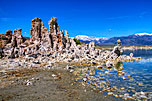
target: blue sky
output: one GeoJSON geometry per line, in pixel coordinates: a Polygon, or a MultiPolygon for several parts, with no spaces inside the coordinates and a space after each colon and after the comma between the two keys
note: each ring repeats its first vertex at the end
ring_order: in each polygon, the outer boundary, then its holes
{"type": "Polygon", "coordinates": [[[116,36],[125,36],[137,33],[144,33],[142,32],[152,33],[152,0],[0,0],[0,33],[4,33],[8,30],[13,30],[17,28],[23,28],[22,32],[23,36],[30,36],[31,21],[36,17],[37,17],[41,18],[45,26],[45,27],[49,28],[48,23],[48,22],[53,16],[57,17],[59,26],[60,26],[60,30],[67,30],[69,33],[71,38],[77,35],[84,35],[102,37],[108,37],[108,38],[116,36]]]}

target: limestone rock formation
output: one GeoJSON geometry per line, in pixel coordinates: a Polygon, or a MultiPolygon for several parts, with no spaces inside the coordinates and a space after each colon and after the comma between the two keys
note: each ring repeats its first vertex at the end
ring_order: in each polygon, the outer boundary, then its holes
{"type": "Polygon", "coordinates": [[[25,41],[21,33],[22,29],[16,29],[15,28],[14,33],[12,37],[11,43],[13,47],[20,47],[21,44],[25,41]]]}
{"type": "Polygon", "coordinates": [[[52,17],[50,21],[48,22],[50,30],[49,30],[51,42],[51,48],[52,46],[53,50],[57,50],[58,40],[57,36],[59,35],[57,35],[59,31],[59,27],[57,23],[57,18],[56,17],[52,17]]]}
{"type": "Polygon", "coordinates": [[[7,43],[7,39],[5,35],[4,34],[0,34],[0,48],[4,48],[4,47],[7,43]]]}
{"type": "Polygon", "coordinates": [[[57,32],[59,32],[59,25],[57,23],[57,18],[56,17],[52,17],[48,24],[49,24],[50,32],[50,33],[54,33],[56,36],[57,32]]]}
{"type": "Polygon", "coordinates": [[[9,57],[10,56],[11,57],[15,57],[16,55],[16,57],[20,55],[20,52],[18,51],[21,51],[21,46],[25,41],[25,40],[21,33],[22,29],[16,29],[15,28],[14,33],[13,35],[11,30],[6,31],[6,34],[4,35],[3,36],[2,40],[1,40],[3,47],[2,46],[4,53],[3,51],[4,54],[2,55],[9,57]]]}
{"type": "Polygon", "coordinates": [[[29,40],[34,41],[36,40],[39,41],[41,40],[41,28],[43,24],[42,25],[42,20],[40,18],[36,18],[32,20],[32,27],[30,31],[31,37],[32,38],[29,40]]]}
{"type": "Polygon", "coordinates": [[[56,17],[52,17],[50,21],[48,22],[49,26],[49,30],[45,27],[41,19],[39,18],[34,18],[32,21],[32,26],[30,31],[31,37],[28,41],[28,38],[24,38],[21,33],[22,29],[15,29],[14,31],[14,35],[10,30],[6,32],[6,35],[2,34],[0,34],[0,38],[1,46],[3,46],[2,50],[0,50],[0,54],[1,56],[3,55],[6,57],[10,58],[23,57],[29,60],[34,58],[34,59],[38,58],[37,59],[42,62],[43,61],[49,61],[49,59],[53,59],[51,60],[57,62],[63,61],[64,62],[69,62],[76,61],[74,62],[81,61],[88,59],[87,60],[91,61],[91,63],[95,63],[95,59],[99,61],[103,59],[114,59],[118,58],[121,54],[121,43],[119,40],[117,46],[115,46],[112,52],[110,51],[102,51],[99,49],[95,49],[95,44],[96,43],[92,42],[87,45],[76,45],[76,43],[73,39],[69,37],[69,34],[66,29],[65,32],[65,36],[63,30],[59,30],[59,26],[57,23],[57,19],[56,17]],[[47,60],[45,60],[47,56],[48,57],[50,58],[47,60]],[[43,60],[43,57],[45,57],[45,59],[43,60]]]}
{"type": "Polygon", "coordinates": [[[120,56],[121,55],[123,51],[121,45],[121,40],[117,40],[117,46],[115,46],[112,52],[116,54],[118,55],[116,56],[120,56]]]}
{"type": "Polygon", "coordinates": [[[4,48],[8,43],[11,43],[12,36],[12,32],[13,31],[9,30],[5,32],[7,33],[5,34],[0,34],[0,48],[4,48]]]}
{"type": "Polygon", "coordinates": [[[7,42],[7,43],[11,43],[12,36],[12,32],[13,31],[10,30],[6,31],[6,38],[8,39],[7,42]]]}

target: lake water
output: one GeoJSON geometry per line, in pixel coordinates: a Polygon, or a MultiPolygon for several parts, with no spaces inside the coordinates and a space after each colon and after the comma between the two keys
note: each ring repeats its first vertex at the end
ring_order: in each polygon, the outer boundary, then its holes
{"type": "Polygon", "coordinates": [[[123,62],[124,70],[122,71],[127,72],[129,73],[127,74],[129,74],[134,78],[136,82],[139,82],[143,84],[141,87],[140,85],[138,89],[138,85],[136,88],[138,92],[139,91],[152,92],[152,50],[135,50],[133,51],[125,51],[124,54],[128,54],[132,52],[133,53],[135,57],[141,57],[142,59],[138,61],[130,62],[123,62]]]}
{"type": "Polygon", "coordinates": [[[88,69],[87,73],[86,71],[81,73],[82,81],[85,80],[87,80],[90,85],[91,85],[95,88],[106,92],[106,94],[111,95],[117,97],[121,97],[125,99],[130,99],[143,100],[145,99],[152,100],[152,50],[137,50],[133,51],[124,51],[124,54],[128,55],[131,53],[133,53],[135,57],[141,57],[142,59],[138,61],[126,62],[117,62],[113,68],[108,68],[104,67],[101,69],[93,69],[95,70],[88,69]],[[84,79],[85,78],[87,79],[84,79]]]}
{"type": "Polygon", "coordinates": [[[144,50],[138,49],[140,50],[125,50],[123,53],[123,54],[128,55],[131,53],[133,53],[135,57],[142,57],[143,59],[147,59],[152,58],[152,50],[144,50]]]}

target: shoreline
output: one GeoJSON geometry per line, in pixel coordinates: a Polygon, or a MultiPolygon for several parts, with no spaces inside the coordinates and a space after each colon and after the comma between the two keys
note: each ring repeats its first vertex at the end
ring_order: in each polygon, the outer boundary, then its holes
{"type": "Polygon", "coordinates": [[[143,46],[130,46],[126,47],[128,46],[123,46],[123,50],[152,50],[152,46],[150,45],[151,46],[145,45],[143,46]]]}
{"type": "Polygon", "coordinates": [[[18,101],[33,100],[39,100],[39,101],[43,100],[47,101],[54,100],[71,101],[69,100],[78,101],[76,100],[83,101],[100,101],[98,100],[106,101],[110,101],[116,99],[115,97],[105,95],[94,90],[90,88],[91,87],[87,85],[83,86],[81,82],[77,82],[75,81],[76,75],[75,75],[67,70],[65,66],[65,64],[58,64],[56,66],[58,67],[49,69],[39,68],[15,68],[11,68],[5,71],[1,72],[0,71],[1,76],[0,81],[1,86],[0,89],[0,100],[18,101]]]}
{"type": "MultiPolygon", "coordinates": [[[[130,46],[122,45],[122,49],[125,50],[152,50],[152,45],[132,45],[130,46]]],[[[114,46],[96,46],[97,49],[102,49],[109,50],[113,50],[114,46]]]]}
{"type": "MultiPolygon", "coordinates": [[[[107,62],[109,60],[96,61],[96,64],[91,63],[93,62],[87,63],[86,59],[85,61],[77,62],[78,63],[72,62],[67,63],[63,62],[60,62],[52,63],[52,65],[48,66],[48,63],[41,63],[39,64],[31,62],[23,62],[26,64],[22,64],[23,59],[19,58],[15,59],[6,59],[0,60],[1,61],[0,66],[1,64],[0,73],[0,86],[1,84],[0,91],[0,100],[23,101],[26,100],[43,100],[50,101],[50,99],[55,100],[60,100],[67,101],[71,100],[76,101],[78,100],[83,101],[98,101],[102,99],[104,101],[119,100],[123,100],[120,98],[118,98],[111,96],[108,95],[103,92],[101,92],[97,89],[92,88],[91,86],[82,82],[76,81],[76,78],[79,74],[77,68],[81,67],[85,68],[89,66],[91,66],[90,70],[91,69],[94,69],[94,66],[98,67],[99,66],[103,64],[103,62],[107,62]],[[90,96],[87,99],[86,96],[90,96]],[[31,64],[33,63],[34,65],[31,64]],[[57,97],[60,96],[59,98],[57,97]]],[[[131,61],[127,59],[123,60],[118,60],[121,61],[131,61]]],[[[132,58],[135,59],[137,58],[132,58]]]]}

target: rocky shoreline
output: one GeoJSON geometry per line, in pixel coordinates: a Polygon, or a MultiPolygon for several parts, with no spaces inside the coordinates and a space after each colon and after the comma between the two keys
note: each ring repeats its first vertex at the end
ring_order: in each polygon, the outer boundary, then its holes
{"type": "MultiPolygon", "coordinates": [[[[0,86],[1,84],[0,91],[0,99],[5,101],[9,100],[13,101],[38,100],[44,100],[44,99],[49,101],[50,99],[55,100],[61,100],[65,101],[74,99],[72,100],[77,101],[77,100],[88,101],[95,101],[99,100],[108,101],[115,100],[113,99],[121,100],[121,98],[114,98],[111,96],[107,96],[97,89],[92,88],[89,84],[86,83],[86,81],[82,82],[77,81],[77,77],[79,76],[81,71],[85,72],[85,67],[89,68],[88,67],[94,71],[94,67],[97,68],[102,68],[103,64],[105,63],[106,67],[109,68],[114,65],[114,61],[95,61],[67,62],[52,62],[48,61],[48,57],[44,57],[47,61],[41,62],[43,61],[31,60],[27,60],[22,58],[10,59],[2,59],[0,63],[1,68],[0,69],[0,86]],[[79,70],[78,71],[79,67],[84,69],[79,70]],[[87,99],[86,96],[90,96],[87,99]],[[60,97],[58,99],[58,96],[62,96],[60,97]]],[[[117,59],[117,61],[131,61],[129,60],[121,60],[117,59]]]]}
{"type": "Polygon", "coordinates": [[[65,101],[91,101],[96,101],[101,100],[106,101],[110,101],[115,98],[111,97],[109,97],[98,92],[90,88],[90,86],[85,85],[85,86],[80,83],[75,81],[76,76],[74,75],[66,69],[63,68],[66,67],[66,64],[60,64],[56,65],[56,68],[52,69],[34,68],[34,67],[30,69],[26,68],[8,68],[6,71],[6,69],[0,72],[0,81],[1,79],[0,86],[1,84],[0,91],[0,100],[5,101],[23,101],[36,100],[41,101],[43,100],[48,101],[52,100],[65,101]]]}

